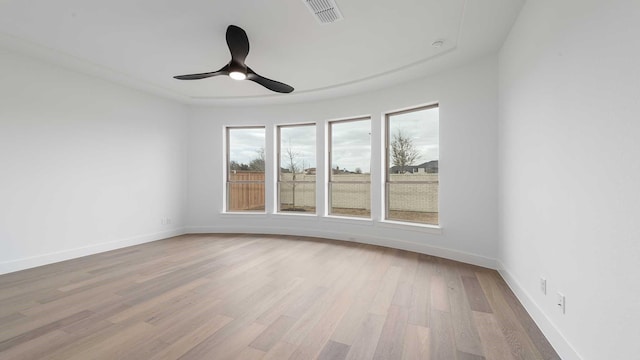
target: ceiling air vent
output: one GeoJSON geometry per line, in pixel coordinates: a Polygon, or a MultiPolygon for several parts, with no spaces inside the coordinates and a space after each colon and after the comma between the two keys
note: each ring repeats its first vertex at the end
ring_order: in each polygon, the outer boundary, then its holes
{"type": "Polygon", "coordinates": [[[334,0],[303,0],[303,1],[314,15],[320,23],[326,24],[327,23],[332,23],[337,21],[343,19],[342,15],[339,10],[334,0]]]}

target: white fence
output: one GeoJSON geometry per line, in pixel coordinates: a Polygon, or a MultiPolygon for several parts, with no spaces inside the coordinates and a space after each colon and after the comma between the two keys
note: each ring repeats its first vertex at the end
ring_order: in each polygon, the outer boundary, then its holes
{"type": "MultiPolygon", "coordinates": [[[[390,202],[390,210],[430,212],[438,212],[438,174],[424,173],[414,174],[391,174],[391,181],[404,182],[400,184],[390,184],[388,189],[390,202]]],[[[341,174],[333,176],[335,181],[365,182],[365,183],[344,184],[333,184],[332,191],[332,205],[336,208],[365,209],[370,210],[370,193],[369,174],[341,174]]],[[[302,207],[315,207],[315,175],[296,174],[296,181],[308,181],[312,183],[298,183],[295,187],[295,206],[302,207]]],[[[280,190],[280,203],[287,206],[293,205],[294,192],[292,185],[283,183],[280,190]]],[[[283,181],[292,181],[292,174],[283,174],[283,181]]]]}

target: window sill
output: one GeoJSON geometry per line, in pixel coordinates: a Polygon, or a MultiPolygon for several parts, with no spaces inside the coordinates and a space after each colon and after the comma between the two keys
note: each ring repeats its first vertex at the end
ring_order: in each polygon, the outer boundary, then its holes
{"type": "Polygon", "coordinates": [[[443,232],[441,226],[437,225],[420,224],[420,223],[405,222],[389,220],[382,220],[377,223],[378,226],[386,228],[397,229],[426,233],[437,234],[442,234],[443,232]]]}
{"type": "Polygon", "coordinates": [[[273,215],[278,216],[287,216],[305,218],[310,219],[314,219],[318,217],[319,216],[315,213],[305,213],[287,212],[275,212],[277,213],[273,213],[273,215]]]}
{"type": "Polygon", "coordinates": [[[327,215],[323,217],[323,218],[330,221],[337,222],[346,223],[351,224],[358,223],[358,225],[373,225],[373,220],[369,218],[349,217],[345,216],[327,215]]]}
{"type": "Polygon", "coordinates": [[[224,211],[220,213],[224,216],[231,216],[235,215],[242,216],[252,216],[250,215],[259,216],[263,216],[267,214],[266,212],[230,212],[224,211]]]}

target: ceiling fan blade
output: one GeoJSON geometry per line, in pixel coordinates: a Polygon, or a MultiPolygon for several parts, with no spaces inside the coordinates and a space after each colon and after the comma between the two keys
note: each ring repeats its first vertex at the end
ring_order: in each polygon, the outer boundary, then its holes
{"type": "Polygon", "coordinates": [[[213,72],[194,74],[182,75],[178,76],[174,76],[175,79],[184,80],[198,80],[220,75],[228,75],[229,73],[228,69],[229,67],[230,66],[226,65],[224,67],[217,71],[213,72]]]}
{"type": "Polygon", "coordinates": [[[229,49],[231,53],[232,61],[240,64],[244,64],[246,58],[249,52],[249,41],[247,35],[245,31],[239,27],[234,25],[229,25],[227,29],[226,35],[226,39],[229,49]]]}
{"type": "Polygon", "coordinates": [[[288,93],[293,92],[294,88],[286,84],[273,80],[264,77],[256,73],[251,69],[247,67],[247,79],[255,82],[259,84],[272,91],[282,93],[288,93]]]}

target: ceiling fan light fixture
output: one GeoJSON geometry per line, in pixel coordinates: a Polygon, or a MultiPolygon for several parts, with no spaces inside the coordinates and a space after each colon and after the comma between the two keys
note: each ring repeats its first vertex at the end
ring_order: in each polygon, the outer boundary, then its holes
{"type": "Polygon", "coordinates": [[[242,81],[240,80],[245,80],[247,77],[245,73],[238,71],[233,71],[229,73],[229,75],[232,79],[242,81]]]}

